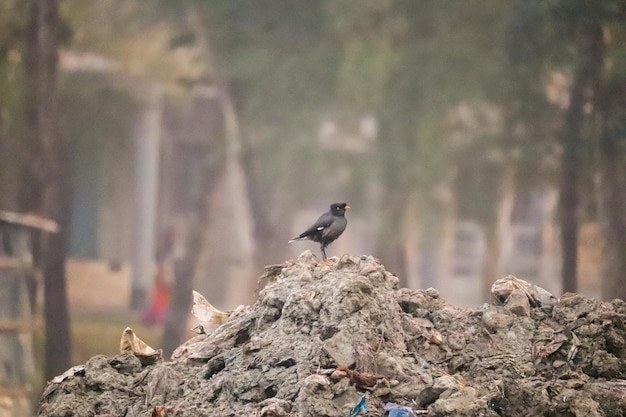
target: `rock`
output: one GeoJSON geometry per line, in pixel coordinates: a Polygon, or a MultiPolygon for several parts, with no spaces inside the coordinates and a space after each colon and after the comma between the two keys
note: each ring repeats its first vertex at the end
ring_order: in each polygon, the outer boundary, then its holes
{"type": "Polygon", "coordinates": [[[487,402],[478,400],[475,388],[470,387],[464,387],[456,391],[452,392],[445,398],[441,397],[428,408],[430,414],[437,416],[467,416],[467,417],[480,415],[487,416],[497,416],[497,414],[487,408],[487,402]]]}
{"type": "Polygon", "coordinates": [[[406,379],[406,376],[404,372],[400,358],[390,355],[385,352],[379,352],[376,362],[376,366],[377,372],[388,378],[402,379],[406,379]]]}
{"type": "Polygon", "coordinates": [[[589,394],[582,393],[578,390],[570,389],[564,389],[556,398],[557,403],[556,406],[557,411],[563,415],[572,415],[576,417],[603,417],[606,415],[603,411],[599,403],[594,400],[589,394]]]}
{"type": "Polygon", "coordinates": [[[304,379],[302,386],[303,391],[309,394],[315,394],[322,393],[324,397],[332,398],[332,394],[329,389],[330,385],[330,381],[325,376],[317,374],[313,374],[304,379]]]}
{"type": "Polygon", "coordinates": [[[342,379],[347,378],[348,375],[347,372],[346,372],[336,369],[330,374],[330,377],[331,381],[336,382],[342,379]]]}
{"type": "Polygon", "coordinates": [[[440,296],[439,292],[437,289],[430,287],[424,291],[425,294],[435,299],[438,299],[440,296]]]}
{"type": "Polygon", "coordinates": [[[542,307],[550,310],[554,305],[558,303],[558,299],[544,289],[538,286],[517,278],[512,275],[506,277],[498,280],[491,286],[491,293],[497,303],[504,304],[514,290],[518,290],[524,292],[529,301],[529,304],[534,307],[542,307]]]}
{"type": "Polygon", "coordinates": [[[296,401],[297,408],[302,415],[315,417],[340,415],[341,411],[332,400],[333,394],[329,380],[325,376],[314,374],[308,377],[303,381],[301,390],[296,401]]]}
{"type": "Polygon", "coordinates": [[[163,364],[158,364],[149,370],[146,380],[146,397],[145,401],[148,406],[156,406],[164,404],[170,400],[176,398],[180,395],[180,377],[172,367],[166,366],[163,364]]]}
{"type": "Polygon", "coordinates": [[[142,367],[142,363],[138,357],[132,353],[126,353],[117,356],[113,358],[109,361],[109,365],[116,370],[121,373],[125,375],[134,375],[141,371],[142,367]]]}
{"type": "Polygon", "coordinates": [[[208,361],[204,368],[205,369],[204,376],[205,379],[209,379],[220,372],[225,368],[225,362],[223,357],[219,356],[215,356],[208,361]]]}
{"type": "Polygon", "coordinates": [[[405,288],[403,288],[398,291],[398,301],[403,311],[407,313],[412,313],[421,308],[425,308],[428,304],[427,296],[422,293],[418,291],[412,290],[405,288]]]}
{"type": "Polygon", "coordinates": [[[420,407],[424,407],[432,403],[438,399],[442,393],[448,390],[455,390],[459,388],[458,384],[451,376],[444,375],[434,380],[432,385],[422,390],[419,394],[417,398],[417,402],[420,407]]]}
{"type": "Polygon", "coordinates": [[[337,366],[344,365],[348,367],[353,366],[356,360],[356,355],[350,335],[345,331],[340,331],[332,337],[324,342],[324,349],[334,361],[337,366]]]}
{"type": "Polygon", "coordinates": [[[505,304],[505,308],[510,311],[514,314],[518,316],[530,316],[530,303],[528,298],[526,294],[522,290],[516,289],[511,292],[506,300],[505,304]]]}
{"type": "Polygon", "coordinates": [[[449,347],[454,350],[463,350],[466,346],[466,344],[465,335],[461,334],[451,334],[446,338],[446,342],[449,347]]]}
{"type": "Polygon", "coordinates": [[[438,399],[445,389],[437,389],[432,386],[429,386],[420,391],[416,399],[417,404],[421,407],[425,407],[431,404],[438,399]]]}
{"type": "Polygon", "coordinates": [[[258,403],[261,408],[261,417],[288,417],[292,408],[292,402],[280,399],[274,398],[270,398],[258,403]]]}
{"type": "Polygon", "coordinates": [[[489,331],[493,333],[499,329],[505,329],[509,328],[514,319],[511,316],[498,309],[490,309],[483,312],[482,317],[482,321],[485,327],[489,331]]]}
{"type": "Polygon", "coordinates": [[[434,388],[442,391],[451,390],[455,390],[461,387],[458,380],[448,375],[444,375],[435,379],[433,383],[434,388]]]}

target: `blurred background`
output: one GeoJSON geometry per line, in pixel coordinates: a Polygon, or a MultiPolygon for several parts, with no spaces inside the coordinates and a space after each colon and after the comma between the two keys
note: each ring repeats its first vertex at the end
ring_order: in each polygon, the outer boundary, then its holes
{"type": "Polygon", "coordinates": [[[568,290],[607,300],[626,297],[626,0],[486,0],[482,1],[344,0],[1,0],[0,9],[0,261],[0,361],[0,410],[39,396],[43,382],[97,353],[115,354],[122,330],[129,325],[155,348],[163,348],[166,355],[191,335],[186,324],[193,288],[222,310],[253,302],[262,266],[283,262],[310,248],[320,257],[317,243],[286,243],[310,224],[335,201],[350,204],[348,230],[328,250],[330,256],[373,254],[409,288],[436,287],[449,302],[472,307],[487,301],[492,281],[511,274],[539,285],[558,295],[568,290]]]}

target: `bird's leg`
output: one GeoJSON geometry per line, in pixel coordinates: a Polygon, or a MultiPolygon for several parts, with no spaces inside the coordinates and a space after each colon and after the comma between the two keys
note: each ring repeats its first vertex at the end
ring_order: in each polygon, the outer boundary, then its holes
{"type": "Polygon", "coordinates": [[[322,254],[323,256],[323,260],[319,263],[323,265],[329,266],[333,264],[333,261],[327,259],[327,256],[325,251],[326,245],[322,244],[321,247],[322,254]]]}

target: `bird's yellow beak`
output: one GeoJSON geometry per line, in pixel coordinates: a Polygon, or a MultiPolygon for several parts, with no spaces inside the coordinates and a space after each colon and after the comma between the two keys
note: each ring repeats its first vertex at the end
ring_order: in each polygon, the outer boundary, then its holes
{"type": "Polygon", "coordinates": [[[345,208],[345,210],[349,210],[351,207],[348,205],[346,205],[345,208]]]}

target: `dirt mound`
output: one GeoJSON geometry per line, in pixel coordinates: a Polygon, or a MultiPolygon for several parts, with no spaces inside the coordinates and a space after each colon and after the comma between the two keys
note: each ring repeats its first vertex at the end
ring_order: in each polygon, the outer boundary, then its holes
{"type": "MultiPolygon", "coordinates": [[[[568,293],[555,303],[530,303],[531,308],[520,308],[512,294],[505,306],[485,305],[472,310],[448,305],[435,290],[398,289],[398,279],[372,257],[345,256],[329,267],[317,262],[308,250],[295,261],[267,268],[264,277],[269,281],[254,305],[236,311],[227,322],[210,335],[200,335],[180,346],[173,361],[144,366],[132,353],[113,357],[97,356],[48,387],[41,400],[38,416],[186,416],[339,416],[352,415],[381,416],[397,405],[410,407],[415,415],[444,416],[624,416],[626,405],[626,304],[619,299],[607,304],[568,293]],[[361,400],[367,409],[353,407],[361,400]]],[[[397,408],[387,414],[411,416],[411,410],[397,408]]]]}

